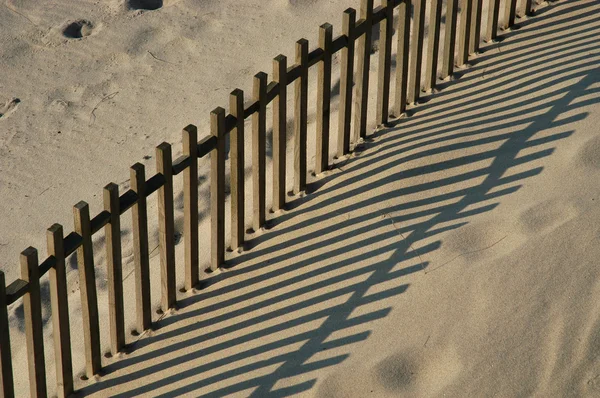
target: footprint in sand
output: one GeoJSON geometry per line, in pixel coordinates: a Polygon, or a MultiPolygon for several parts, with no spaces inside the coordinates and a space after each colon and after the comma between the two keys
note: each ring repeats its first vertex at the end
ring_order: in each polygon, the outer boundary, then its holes
{"type": "Polygon", "coordinates": [[[12,114],[16,109],[21,101],[17,98],[13,98],[9,100],[1,107],[0,108],[0,119],[2,119],[6,118],[12,114]]]}
{"type": "Polygon", "coordinates": [[[127,7],[131,10],[156,10],[162,8],[163,4],[163,0],[127,0],[127,7]]]}
{"type": "Polygon", "coordinates": [[[73,39],[77,39],[85,37],[91,35],[94,29],[93,23],[87,20],[81,19],[83,20],[72,21],[66,24],[62,32],[65,37],[73,39]]]}

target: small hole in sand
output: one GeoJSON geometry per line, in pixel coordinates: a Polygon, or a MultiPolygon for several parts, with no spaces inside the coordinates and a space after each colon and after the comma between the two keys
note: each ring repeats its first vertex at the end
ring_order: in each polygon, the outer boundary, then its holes
{"type": "Polygon", "coordinates": [[[63,31],[63,35],[68,38],[80,38],[88,36],[93,32],[94,26],[90,21],[84,20],[77,20],[79,21],[74,21],[67,24],[63,31]]]}
{"type": "Polygon", "coordinates": [[[160,9],[163,5],[163,0],[128,0],[128,8],[131,10],[155,10],[160,9]]]}

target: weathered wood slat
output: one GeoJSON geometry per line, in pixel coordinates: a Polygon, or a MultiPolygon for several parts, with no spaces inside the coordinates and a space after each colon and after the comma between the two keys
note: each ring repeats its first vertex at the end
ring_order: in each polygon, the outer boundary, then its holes
{"type": "Polygon", "coordinates": [[[421,73],[422,65],[423,43],[424,30],[425,4],[426,0],[413,0],[413,8],[414,10],[411,42],[410,51],[410,68],[409,66],[410,83],[408,89],[408,103],[416,103],[420,97],[421,87],[421,73]]]}
{"type": "Polygon", "coordinates": [[[7,303],[9,305],[14,303],[26,293],[27,293],[29,286],[27,282],[21,279],[17,279],[10,284],[6,287],[7,303]]]}
{"type": "Polygon", "coordinates": [[[103,211],[102,211],[96,216],[91,220],[91,229],[92,235],[98,232],[110,222],[111,216],[110,212],[109,212],[105,210],[103,211]]]}
{"type": "Polygon", "coordinates": [[[473,0],[470,35],[469,44],[469,53],[472,54],[479,52],[481,37],[481,25],[483,0],[473,0]]]}
{"type": "Polygon", "coordinates": [[[165,182],[163,186],[158,190],[158,210],[159,240],[161,275],[161,308],[164,313],[176,305],[175,256],[174,236],[175,238],[174,221],[173,185],[172,164],[172,150],[170,144],[163,142],[156,149],[156,164],[157,172],[163,175],[165,182]]]}
{"type": "Polygon", "coordinates": [[[198,158],[193,154],[197,154],[197,130],[196,126],[190,124],[184,128],[182,132],[183,154],[189,157],[190,161],[189,167],[184,170],[183,181],[184,179],[184,225],[185,269],[184,288],[189,291],[199,282],[199,256],[198,215],[198,158]]]}
{"type": "Polygon", "coordinates": [[[137,202],[138,198],[137,194],[132,190],[130,189],[120,196],[119,201],[119,207],[120,215],[122,215],[128,210],[137,202]]]}
{"type": "Polygon", "coordinates": [[[320,26],[319,33],[319,46],[324,52],[323,60],[318,65],[317,109],[316,128],[316,140],[315,173],[318,174],[328,169],[329,145],[330,125],[331,91],[332,48],[332,43],[333,25],[326,23],[320,26]]]}
{"type": "Polygon", "coordinates": [[[105,226],[107,274],[109,315],[109,324],[111,348],[111,353],[113,356],[120,352],[125,345],[123,291],[122,258],[119,195],[118,185],[111,183],[104,187],[103,196],[105,211],[110,212],[110,223],[105,226]]]}
{"type": "Polygon", "coordinates": [[[150,287],[149,264],[148,230],[147,209],[145,170],[144,164],[136,163],[130,169],[130,180],[131,188],[136,194],[138,198],[136,203],[132,208],[133,251],[134,255],[134,262],[136,305],[136,329],[139,334],[151,327],[150,287]]]}
{"type": "Polygon", "coordinates": [[[210,190],[211,194],[210,200],[211,206],[211,261],[210,270],[215,271],[224,263],[225,257],[225,230],[224,226],[225,212],[225,135],[225,111],[221,106],[212,111],[210,116],[211,126],[211,133],[217,141],[217,145],[215,149],[211,154],[210,190]]]}
{"type": "Polygon", "coordinates": [[[40,263],[38,271],[40,278],[46,274],[51,268],[55,266],[55,257],[51,256],[47,258],[41,263],[40,263]]]}
{"type": "MultiPolygon", "coordinates": [[[[359,25],[365,26],[364,31],[359,33],[358,27],[356,34],[358,37],[357,47],[356,78],[356,89],[354,101],[354,117],[353,142],[358,142],[360,138],[366,137],[367,127],[368,98],[369,96],[369,78],[372,38],[373,0],[361,0],[360,11],[360,18],[364,21],[359,25]]],[[[384,36],[381,36],[380,42],[384,36]]]]}
{"type": "MultiPolygon", "coordinates": [[[[234,115],[230,114],[226,116],[225,121],[225,128],[226,134],[229,134],[235,128],[238,121],[236,117],[234,115]]],[[[211,137],[213,136],[208,136],[211,137]]]]}
{"type": "Polygon", "coordinates": [[[5,277],[4,273],[0,270],[0,394],[6,398],[10,398],[14,397],[14,383],[12,365],[11,347],[9,326],[7,308],[9,303],[7,295],[5,277]]]}
{"type": "Polygon", "coordinates": [[[347,36],[344,34],[342,34],[333,39],[332,46],[332,53],[334,54],[343,49],[347,47],[349,41],[347,36]]]}
{"type": "MultiPolygon", "coordinates": [[[[244,112],[244,119],[248,118],[252,116],[259,111],[260,106],[260,102],[258,100],[254,100],[248,105],[247,106],[244,112]]],[[[291,72],[288,69],[288,76],[289,78],[291,72]]],[[[296,72],[299,72],[299,68],[298,66],[296,72]]]]}
{"type": "Polygon", "coordinates": [[[266,217],[265,199],[266,191],[265,185],[266,143],[266,96],[267,74],[263,72],[259,72],[254,76],[253,95],[253,99],[259,103],[259,111],[252,115],[252,165],[253,187],[253,227],[256,232],[264,225],[266,217]]]}
{"type": "Polygon", "coordinates": [[[288,85],[293,83],[294,81],[300,77],[300,72],[301,68],[299,64],[293,64],[293,65],[287,67],[287,81],[288,85]]]}
{"type": "Polygon", "coordinates": [[[410,33],[411,26],[410,25],[411,16],[410,7],[410,0],[402,0],[398,7],[398,22],[397,33],[398,37],[396,57],[396,77],[395,100],[394,112],[396,117],[400,117],[406,110],[408,79],[409,55],[410,33]]]}
{"type": "Polygon", "coordinates": [[[55,224],[48,229],[46,234],[48,255],[55,257],[55,264],[49,273],[52,317],[57,393],[58,397],[67,397],[73,393],[73,375],[71,351],[71,345],[69,321],[68,293],[67,289],[65,257],[64,252],[63,229],[60,224],[55,224]]]}
{"type": "Polygon", "coordinates": [[[35,397],[46,397],[47,393],[45,364],[41,299],[38,269],[38,254],[35,248],[29,247],[20,254],[21,278],[29,283],[29,288],[23,299],[23,308],[25,324],[25,334],[28,362],[30,392],[30,396],[35,397]]]}
{"type": "MultiPolygon", "coordinates": [[[[370,26],[372,30],[372,25],[368,24],[366,20],[360,14],[360,7],[358,17],[360,17],[356,22],[354,33],[357,40],[360,40],[361,36],[365,34],[369,26],[370,26]]],[[[362,4],[362,0],[361,1],[361,6],[362,4]]]]}
{"type": "Polygon", "coordinates": [[[436,85],[439,47],[441,14],[442,6],[442,0],[430,0],[428,43],[427,52],[427,65],[425,79],[424,89],[427,93],[434,89],[436,85]]]}
{"type": "MultiPolygon", "coordinates": [[[[190,166],[191,162],[191,156],[185,155],[181,155],[175,160],[173,162],[172,172],[174,176],[179,174],[185,170],[190,166]]],[[[197,148],[196,146],[196,152],[195,152],[197,155],[197,148]]],[[[197,142],[196,145],[197,147],[197,142]]]]}
{"type": "Polygon", "coordinates": [[[98,373],[101,367],[100,340],[97,297],[92,240],[90,223],[89,208],[88,204],[82,201],[73,207],[75,232],[81,236],[82,240],[81,244],[77,249],[77,256],[79,276],[79,284],[81,299],[84,341],[86,358],[86,373],[89,378],[98,373]]]}
{"type": "Polygon", "coordinates": [[[158,173],[146,181],[145,186],[145,191],[146,197],[150,196],[152,194],[157,191],[164,185],[166,181],[164,176],[160,173],[158,173]]]}
{"type": "Polygon", "coordinates": [[[276,83],[278,88],[276,96],[273,103],[273,139],[272,149],[273,155],[272,159],[273,163],[273,201],[272,208],[274,212],[285,208],[286,186],[286,148],[287,126],[287,58],[281,54],[273,59],[273,78],[276,83]]]}
{"type": "Polygon", "coordinates": [[[211,135],[204,137],[203,139],[198,142],[198,157],[201,158],[205,156],[211,152],[211,151],[217,147],[217,141],[215,137],[211,135]]]}
{"type": "Polygon", "coordinates": [[[447,4],[446,13],[445,31],[443,55],[443,61],[441,75],[440,74],[441,79],[446,79],[453,75],[454,71],[455,59],[456,31],[457,23],[458,0],[448,0],[447,4]]]}
{"type": "Polygon", "coordinates": [[[244,143],[244,91],[237,89],[230,94],[230,112],[236,119],[236,128],[231,132],[230,139],[231,179],[231,249],[235,250],[242,246],[245,238],[245,166],[244,143]]]}
{"type": "Polygon", "coordinates": [[[76,251],[82,243],[83,241],[81,235],[76,232],[71,232],[65,237],[64,242],[65,252],[65,256],[67,257],[76,251]]]}
{"type": "Polygon", "coordinates": [[[378,74],[377,108],[376,117],[376,122],[379,126],[388,123],[389,113],[390,81],[391,79],[391,56],[392,46],[393,24],[393,2],[390,0],[382,0],[380,4],[387,10],[385,19],[380,22],[380,40],[378,74]]]}
{"type": "Polygon", "coordinates": [[[301,66],[301,71],[300,78],[294,82],[294,181],[294,193],[298,193],[306,190],[307,168],[307,162],[306,155],[307,149],[308,97],[308,41],[305,39],[301,39],[296,42],[296,63],[301,66]]]}
{"type": "Polygon", "coordinates": [[[485,41],[490,42],[497,38],[498,26],[499,15],[500,7],[500,0],[490,0],[489,4],[490,4],[488,11],[487,32],[486,30],[485,41]]]}
{"type": "Polygon", "coordinates": [[[321,61],[322,61],[325,54],[322,48],[318,47],[308,53],[308,64],[309,68],[315,65],[321,61]]]}
{"type": "Polygon", "coordinates": [[[471,25],[472,8],[473,0],[462,0],[461,6],[460,19],[460,30],[458,40],[458,51],[456,63],[456,66],[461,66],[465,65],[468,61],[469,57],[469,45],[471,25]]]}
{"type": "Polygon", "coordinates": [[[267,103],[270,103],[275,100],[279,93],[280,86],[277,82],[273,81],[272,81],[268,83],[267,88],[267,103]]]}
{"type": "Polygon", "coordinates": [[[346,47],[342,49],[340,65],[341,65],[340,78],[340,92],[339,113],[338,140],[337,157],[342,157],[349,153],[352,115],[352,99],[354,68],[354,52],[356,12],[353,8],[349,8],[344,11],[343,18],[343,33],[347,38],[348,43],[346,47]]]}

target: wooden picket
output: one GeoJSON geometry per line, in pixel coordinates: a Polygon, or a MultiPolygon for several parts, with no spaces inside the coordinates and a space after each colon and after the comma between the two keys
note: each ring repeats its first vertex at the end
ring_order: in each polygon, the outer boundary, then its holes
{"type": "Polygon", "coordinates": [[[72,363],[68,298],[64,244],[63,228],[60,224],[55,224],[47,230],[47,245],[48,255],[55,257],[55,266],[49,270],[50,287],[53,330],[55,365],[56,371],[57,393],[60,397],[68,397],[73,391],[73,372],[72,363]]]}

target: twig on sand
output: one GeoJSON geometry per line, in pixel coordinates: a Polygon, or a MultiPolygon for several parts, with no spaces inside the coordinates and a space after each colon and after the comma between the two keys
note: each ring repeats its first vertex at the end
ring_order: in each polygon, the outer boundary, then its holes
{"type": "Polygon", "coordinates": [[[119,92],[118,91],[113,93],[109,94],[102,98],[92,110],[90,116],[90,120],[89,124],[90,126],[94,123],[96,119],[95,112],[98,108],[100,104],[115,97],[119,92]]]}
{"type": "Polygon", "coordinates": [[[156,57],[151,51],[147,50],[148,53],[155,59],[161,62],[168,63],[168,64],[177,65],[176,63],[170,62],[166,60],[156,57]]]}
{"type": "Polygon", "coordinates": [[[149,256],[151,258],[154,252],[158,249],[159,245],[157,245],[150,251],[149,256]]]}
{"type": "Polygon", "coordinates": [[[15,13],[28,20],[33,26],[37,27],[37,26],[30,18],[23,14],[10,7],[5,3],[3,3],[4,7],[11,11],[11,12],[15,13]]]}
{"type": "MultiPolygon", "coordinates": [[[[390,214],[384,213],[381,209],[380,211],[384,219],[387,215],[390,220],[394,229],[395,229],[402,238],[403,240],[407,241],[403,234],[402,233],[396,226],[394,220],[388,215],[390,214]]],[[[409,247],[412,251],[416,253],[419,259],[421,266],[422,269],[426,274],[425,269],[425,264],[419,252],[413,248],[412,244],[409,243],[409,247]]]]}
{"type": "Polygon", "coordinates": [[[428,336],[425,342],[423,347],[425,347],[427,344],[431,336],[432,335],[428,335],[428,336]]]}
{"type": "Polygon", "coordinates": [[[508,235],[506,235],[500,239],[492,244],[486,247],[471,251],[459,254],[450,260],[435,268],[425,273],[432,272],[445,266],[449,264],[460,257],[462,257],[471,254],[477,253],[491,248],[505,239],[508,235]]]}

